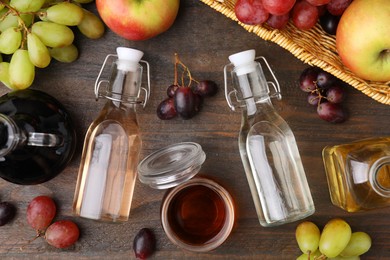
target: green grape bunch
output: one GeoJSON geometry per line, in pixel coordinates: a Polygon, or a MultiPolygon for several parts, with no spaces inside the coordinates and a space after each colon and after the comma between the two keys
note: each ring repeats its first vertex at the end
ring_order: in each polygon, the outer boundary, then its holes
{"type": "Polygon", "coordinates": [[[104,24],[98,16],[82,7],[82,4],[93,2],[93,0],[0,0],[0,81],[6,86],[12,90],[24,89],[30,87],[34,81],[36,68],[44,68],[48,66],[52,59],[62,62],[69,63],[75,61],[78,57],[78,49],[73,43],[75,36],[71,27],[77,27],[81,34],[91,39],[98,39],[104,34],[104,24]],[[8,61],[2,59],[8,56],[8,61]]]}

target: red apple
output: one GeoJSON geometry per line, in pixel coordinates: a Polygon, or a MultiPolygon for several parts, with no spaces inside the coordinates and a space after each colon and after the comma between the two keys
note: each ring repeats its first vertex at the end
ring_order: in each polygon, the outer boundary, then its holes
{"type": "Polygon", "coordinates": [[[336,45],[338,53],[344,65],[350,69],[355,74],[359,77],[366,80],[385,82],[390,80],[390,2],[387,0],[354,0],[344,12],[339,22],[336,34],[336,45]]]}
{"type": "Polygon", "coordinates": [[[114,0],[96,0],[96,6],[99,14],[105,24],[114,32],[124,38],[130,40],[144,40],[149,39],[162,33],[169,29],[175,21],[178,11],[180,3],[180,0],[114,0]]]}

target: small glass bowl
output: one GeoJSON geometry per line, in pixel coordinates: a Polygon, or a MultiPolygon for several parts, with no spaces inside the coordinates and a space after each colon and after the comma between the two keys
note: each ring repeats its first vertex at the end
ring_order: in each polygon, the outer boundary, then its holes
{"type": "Polygon", "coordinates": [[[199,144],[190,142],[185,142],[171,145],[165,148],[159,150],[151,154],[141,161],[138,167],[139,178],[141,182],[157,189],[162,189],[171,188],[165,195],[162,202],[161,211],[161,220],[163,228],[167,236],[173,243],[186,250],[197,252],[205,252],[213,250],[222,244],[229,236],[233,228],[235,220],[235,212],[233,200],[231,196],[227,190],[215,181],[205,177],[196,177],[192,179],[199,171],[206,158],[206,156],[199,144]]]}

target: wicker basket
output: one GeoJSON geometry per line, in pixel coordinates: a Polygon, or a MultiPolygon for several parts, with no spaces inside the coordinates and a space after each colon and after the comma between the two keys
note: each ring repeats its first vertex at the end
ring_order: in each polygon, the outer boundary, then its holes
{"type": "Polygon", "coordinates": [[[296,57],[309,65],[316,66],[332,74],[378,102],[388,105],[390,105],[390,82],[376,82],[366,81],[357,77],[343,65],[337,53],[335,42],[335,37],[324,32],[318,23],[313,29],[306,31],[299,30],[290,23],[282,30],[276,30],[266,26],[253,26],[244,24],[238,21],[234,12],[234,7],[236,0],[200,0],[217,11],[223,14],[227,17],[235,21],[248,31],[253,33],[265,40],[273,42],[277,44],[290,52],[296,57]]]}

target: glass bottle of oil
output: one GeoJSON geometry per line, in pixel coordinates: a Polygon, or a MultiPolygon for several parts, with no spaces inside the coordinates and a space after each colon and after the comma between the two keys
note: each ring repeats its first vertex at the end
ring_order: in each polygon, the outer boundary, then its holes
{"type": "Polygon", "coordinates": [[[259,62],[256,61],[254,50],[249,50],[228,56],[231,63],[225,66],[225,94],[229,105],[234,111],[235,107],[232,102],[231,97],[234,93],[242,110],[242,121],[239,136],[239,150],[254,202],[260,224],[264,226],[274,226],[302,219],[314,213],[315,209],[294,135],[285,120],[277,112],[272,105],[271,97],[280,97],[279,84],[265,59],[261,57],[274,78],[274,82],[267,82],[259,62]],[[228,91],[227,72],[231,72],[233,91],[228,91]],[[275,93],[270,94],[269,85],[275,87],[275,93]]]}
{"type": "Polygon", "coordinates": [[[325,147],[323,151],[323,159],[327,177],[331,200],[333,204],[349,212],[363,211],[383,207],[390,206],[390,137],[381,137],[361,140],[346,144],[325,147]]]}
{"type": "Polygon", "coordinates": [[[149,96],[150,90],[149,83],[146,89],[141,87],[143,66],[139,63],[144,63],[149,68],[147,62],[141,60],[143,52],[134,49],[119,47],[116,55],[107,55],[95,84],[95,93],[97,98],[102,97],[108,99],[107,103],[88,129],[85,140],[74,198],[73,210],[76,215],[91,219],[118,222],[122,222],[128,220],[136,178],[136,169],[138,165],[139,154],[141,149],[141,140],[137,117],[136,108],[140,105],[145,105],[149,96]],[[101,76],[107,63],[112,58],[116,59],[112,65],[110,80],[101,80],[101,76]],[[102,90],[102,86],[106,86],[106,91],[102,90]],[[143,90],[145,94],[141,96],[143,90]]]}

